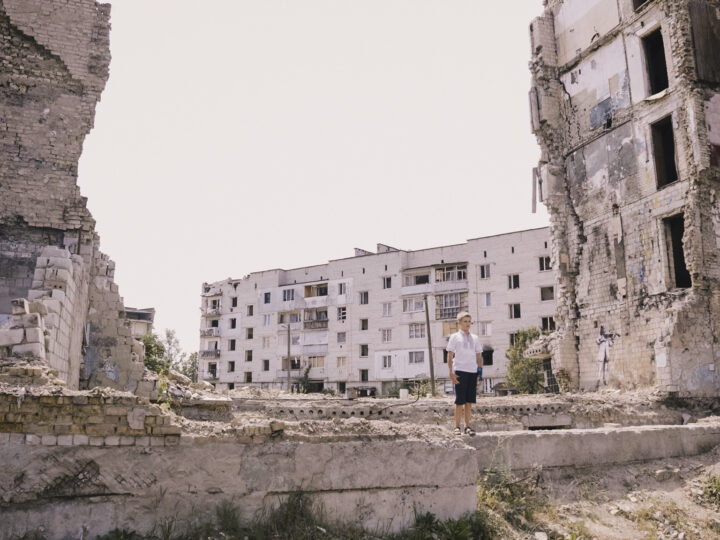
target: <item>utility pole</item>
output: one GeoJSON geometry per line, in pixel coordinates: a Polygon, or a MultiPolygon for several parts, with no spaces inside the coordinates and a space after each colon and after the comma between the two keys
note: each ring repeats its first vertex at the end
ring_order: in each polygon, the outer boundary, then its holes
{"type": "Polygon", "coordinates": [[[290,382],[291,378],[290,374],[291,368],[291,357],[290,359],[291,343],[290,324],[288,321],[287,328],[287,389],[289,394],[291,390],[290,382]]]}
{"type": "Polygon", "coordinates": [[[426,321],[426,333],[428,345],[430,368],[431,388],[431,392],[434,397],[435,395],[435,385],[434,366],[432,348],[432,342],[430,328],[429,310],[428,301],[428,296],[426,293],[424,296],[425,309],[426,321]]]}

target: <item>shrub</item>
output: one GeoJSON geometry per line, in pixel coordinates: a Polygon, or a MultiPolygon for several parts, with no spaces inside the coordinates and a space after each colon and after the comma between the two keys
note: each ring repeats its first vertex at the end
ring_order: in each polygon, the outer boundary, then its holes
{"type": "Polygon", "coordinates": [[[542,369],[542,360],[538,359],[527,359],[522,356],[532,342],[540,336],[540,331],[536,328],[532,327],[518,330],[514,344],[505,352],[506,356],[509,361],[507,369],[507,383],[515,388],[518,393],[539,393],[544,392],[544,375],[542,369]]]}

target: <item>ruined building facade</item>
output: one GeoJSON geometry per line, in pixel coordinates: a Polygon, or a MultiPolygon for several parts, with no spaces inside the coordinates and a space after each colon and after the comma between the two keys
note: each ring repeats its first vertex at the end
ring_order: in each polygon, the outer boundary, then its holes
{"type": "Polygon", "coordinates": [[[532,125],[543,152],[535,177],[551,216],[553,263],[558,272],[558,332],[553,347],[553,366],[577,388],[594,389],[598,383],[598,339],[601,329],[615,335],[608,365],[610,383],[627,388],[650,386],[682,395],[718,395],[720,388],[720,207],[717,200],[720,183],[720,6],[718,0],[547,0],[544,14],[533,21],[530,27],[533,83],[530,94],[532,125]]]}
{"type": "Polygon", "coordinates": [[[93,125],[95,108],[108,77],[109,55],[109,5],[98,4],[92,0],[0,0],[0,201],[0,357],[13,358],[28,357],[47,361],[71,388],[102,385],[134,390],[143,374],[142,362],[134,361],[142,352],[131,336],[117,286],[113,281],[114,263],[101,253],[94,222],[76,183],[78,164],[84,139],[93,125]]]}

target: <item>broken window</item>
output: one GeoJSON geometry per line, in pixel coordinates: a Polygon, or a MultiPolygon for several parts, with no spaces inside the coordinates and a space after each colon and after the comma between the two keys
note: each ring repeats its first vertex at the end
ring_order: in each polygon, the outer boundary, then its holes
{"type": "Polygon", "coordinates": [[[228,390],[234,390],[235,388],[235,383],[228,383],[228,390]]]}
{"type": "Polygon", "coordinates": [[[451,319],[456,317],[460,311],[467,309],[467,293],[452,293],[450,294],[440,295],[436,297],[436,319],[451,319]]]}
{"type": "Polygon", "coordinates": [[[254,333],[254,329],[252,328],[246,328],[246,339],[251,340],[249,339],[253,339],[254,333]]]}
{"type": "Polygon", "coordinates": [[[369,370],[365,369],[361,369],[360,372],[360,381],[363,382],[368,382],[369,380],[369,370]]]}
{"type": "Polygon", "coordinates": [[[458,331],[459,326],[457,321],[443,321],[442,325],[443,331],[443,336],[448,336],[458,331]]]}
{"type": "Polygon", "coordinates": [[[678,176],[675,160],[675,149],[674,136],[671,116],[668,116],[651,125],[651,130],[654,160],[655,164],[657,185],[658,188],[662,187],[677,180],[678,176]]]}
{"type": "Polygon", "coordinates": [[[283,301],[290,301],[294,300],[294,289],[287,289],[283,290],[283,301]]]}
{"type": "Polygon", "coordinates": [[[689,288],[692,284],[691,277],[686,265],[683,246],[684,224],[684,214],[679,214],[663,220],[665,235],[665,241],[667,253],[669,281],[676,288],[689,288]]]}
{"type": "Polygon", "coordinates": [[[665,52],[662,34],[660,28],[645,36],[642,40],[646,63],[650,95],[660,92],[668,87],[668,75],[665,56],[665,52]]]}
{"type": "Polygon", "coordinates": [[[383,343],[390,343],[392,340],[392,329],[382,329],[381,332],[381,339],[383,343]]]}
{"type": "Polygon", "coordinates": [[[211,309],[219,309],[220,305],[220,303],[219,299],[213,299],[215,300],[211,300],[211,309]]]}
{"type": "Polygon", "coordinates": [[[251,362],[253,358],[253,351],[251,350],[246,350],[245,353],[245,361],[247,362],[251,362]]]}
{"type": "Polygon", "coordinates": [[[369,353],[369,348],[367,344],[361,344],[360,347],[360,357],[367,357],[369,353]]]}
{"type": "Polygon", "coordinates": [[[546,287],[541,287],[540,291],[541,295],[541,301],[549,301],[554,299],[554,287],[552,286],[548,286],[546,287]]]}
{"type": "Polygon", "coordinates": [[[368,319],[360,319],[360,330],[368,330],[369,324],[369,323],[368,319]]]}
{"type": "Polygon", "coordinates": [[[488,346],[483,346],[482,357],[483,366],[489,366],[493,365],[493,357],[494,349],[488,346]]]}
{"type": "Polygon", "coordinates": [[[412,364],[417,364],[424,363],[424,351],[412,351],[410,352],[409,353],[409,363],[412,364]]]}
{"type": "Polygon", "coordinates": [[[218,328],[219,326],[219,320],[217,319],[213,319],[215,320],[211,320],[210,325],[211,323],[211,328],[218,328]]]}
{"type": "Polygon", "coordinates": [[[228,372],[234,372],[235,370],[235,361],[229,361],[228,364],[228,372]]]}
{"type": "Polygon", "coordinates": [[[517,319],[521,317],[521,311],[520,304],[509,304],[509,318],[512,319],[517,319]]]}
{"type": "Polygon", "coordinates": [[[392,359],[391,355],[383,355],[382,358],[382,368],[385,369],[390,369],[392,366],[392,359]]]}
{"type": "Polygon", "coordinates": [[[346,391],[346,382],[342,381],[344,382],[338,382],[338,392],[342,394],[344,394],[346,391]]]}
{"type": "Polygon", "coordinates": [[[548,317],[542,317],[541,320],[541,324],[542,330],[546,332],[550,332],[555,330],[555,324],[554,317],[550,316],[546,316],[548,317]]]}
{"type": "Polygon", "coordinates": [[[268,359],[264,359],[263,362],[263,371],[270,371],[270,360],[268,359]]]}
{"type": "Polygon", "coordinates": [[[252,372],[245,372],[245,382],[248,383],[252,383],[252,372]]]}
{"type": "Polygon", "coordinates": [[[253,311],[254,306],[252,305],[248,305],[247,308],[247,316],[253,316],[253,311]]]}
{"type": "Polygon", "coordinates": [[[229,342],[228,350],[231,351],[235,351],[236,349],[236,340],[234,339],[230,339],[229,342]]]}
{"type": "Polygon", "coordinates": [[[515,332],[517,333],[510,333],[509,336],[509,341],[511,346],[514,346],[517,342],[519,338],[519,333],[515,332]]]}
{"type": "Polygon", "coordinates": [[[479,266],[480,279],[489,279],[490,277],[490,264],[485,264],[479,266]]]}
{"type": "Polygon", "coordinates": [[[519,282],[519,275],[517,274],[511,274],[513,275],[508,275],[508,288],[511,289],[518,289],[520,285],[519,282]]]}
{"type": "Polygon", "coordinates": [[[337,343],[345,343],[346,341],[346,332],[338,332],[337,335],[337,343]]]}
{"type": "Polygon", "coordinates": [[[369,292],[367,291],[363,291],[359,293],[360,297],[360,304],[368,304],[369,302],[369,292]]]}
{"type": "Polygon", "coordinates": [[[414,338],[425,338],[425,323],[413,323],[409,325],[409,338],[413,339],[414,338]]]}
{"type": "Polygon", "coordinates": [[[539,270],[542,271],[548,271],[552,270],[551,262],[551,258],[548,256],[544,256],[539,258],[539,270]]]}
{"type": "Polygon", "coordinates": [[[236,318],[231,318],[230,321],[230,327],[231,329],[235,329],[236,328],[237,322],[236,318]]]}
{"type": "Polygon", "coordinates": [[[343,306],[344,307],[338,307],[337,310],[337,320],[346,320],[347,316],[347,308],[343,306]]]}
{"type": "Polygon", "coordinates": [[[215,363],[209,363],[208,366],[208,372],[210,375],[212,379],[217,378],[217,364],[215,363]]]}
{"type": "Polygon", "coordinates": [[[382,279],[382,283],[383,289],[388,289],[392,287],[392,278],[390,277],[383,277],[382,279]]]}

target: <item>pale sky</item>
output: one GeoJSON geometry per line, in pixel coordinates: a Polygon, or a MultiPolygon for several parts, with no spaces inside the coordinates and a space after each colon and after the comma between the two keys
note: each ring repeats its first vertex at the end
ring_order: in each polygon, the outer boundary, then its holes
{"type": "Polygon", "coordinates": [[[402,249],[417,249],[463,242],[467,239],[548,225],[548,216],[542,204],[531,214],[531,171],[540,153],[531,131],[528,108],[530,46],[527,26],[542,12],[542,0],[493,1],[475,0],[116,0],[112,2],[111,73],[80,161],[79,183],[97,223],[102,248],[116,263],[116,281],[127,306],[156,308],[155,330],[175,329],[186,352],[198,350],[201,284],[272,268],[293,268],[351,256],[355,246],[373,251],[378,241],[402,249]]]}

